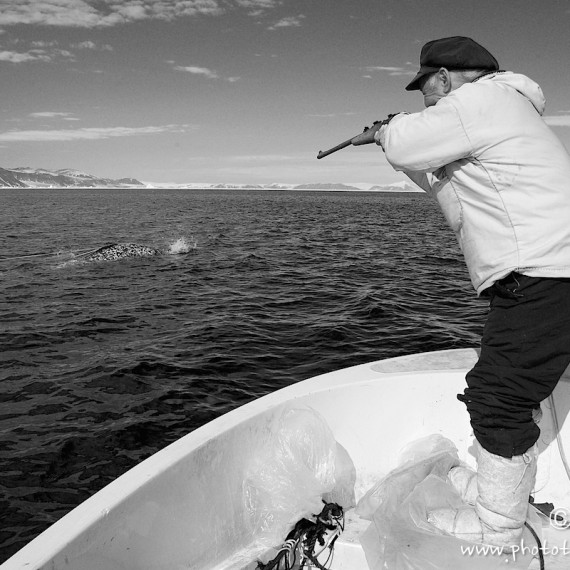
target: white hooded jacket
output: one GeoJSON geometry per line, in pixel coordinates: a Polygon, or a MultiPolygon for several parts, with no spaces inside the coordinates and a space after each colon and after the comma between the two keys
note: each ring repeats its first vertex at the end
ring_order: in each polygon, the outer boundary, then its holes
{"type": "Polygon", "coordinates": [[[387,126],[382,134],[386,158],[395,169],[403,171],[438,201],[449,224],[456,234],[467,264],[473,285],[479,294],[498,280],[514,271],[530,276],[547,277],[570,277],[570,156],[560,141],[541,118],[546,103],[540,87],[526,76],[509,72],[498,72],[457,88],[432,106],[419,113],[397,115],[387,126]]]}

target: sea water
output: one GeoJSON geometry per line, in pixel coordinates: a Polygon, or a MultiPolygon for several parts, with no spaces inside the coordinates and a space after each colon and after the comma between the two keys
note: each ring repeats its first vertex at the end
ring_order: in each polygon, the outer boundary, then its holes
{"type": "Polygon", "coordinates": [[[454,237],[438,209],[424,194],[205,190],[46,190],[0,190],[0,362],[0,561],[5,559],[68,511],[141,460],[185,434],[233,408],[282,387],[328,371],[380,359],[424,351],[477,346],[488,305],[476,298],[454,237]],[[115,242],[138,243],[165,251],[163,255],[92,263],[82,262],[82,254],[115,242]]]}

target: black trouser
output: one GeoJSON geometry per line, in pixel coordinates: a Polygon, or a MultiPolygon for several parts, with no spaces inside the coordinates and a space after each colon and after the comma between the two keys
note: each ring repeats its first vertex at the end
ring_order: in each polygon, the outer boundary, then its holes
{"type": "Polygon", "coordinates": [[[540,431],[532,418],[532,411],[539,407],[541,401],[550,395],[570,361],[570,279],[536,278],[513,273],[487,290],[491,298],[489,315],[483,331],[480,359],[466,377],[468,388],[457,398],[466,404],[476,439],[490,453],[510,458],[514,455],[521,455],[537,441],[540,431]]]}

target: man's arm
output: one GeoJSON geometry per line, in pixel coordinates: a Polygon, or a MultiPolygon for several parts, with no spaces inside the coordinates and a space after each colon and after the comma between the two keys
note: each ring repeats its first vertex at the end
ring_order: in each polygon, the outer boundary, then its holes
{"type": "MultiPolygon", "coordinates": [[[[424,172],[405,170],[404,173],[410,180],[426,192],[430,192],[432,188],[427,174],[424,172]]],[[[374,134],[374,140],[384,151],[387,125],[382,125],[374,134]]]]}
{"type": "Polygon", "coordinates": [[[382,127],[376,136],[375,140],[385,151],[387,160],[396,170],[406,172],[431,172],[454,161],[470,156],[472,152],[472,145],[465,131],[458,112],[450,95],[433,106],[418,113],[397,115],[388,125],[382,127]]]}

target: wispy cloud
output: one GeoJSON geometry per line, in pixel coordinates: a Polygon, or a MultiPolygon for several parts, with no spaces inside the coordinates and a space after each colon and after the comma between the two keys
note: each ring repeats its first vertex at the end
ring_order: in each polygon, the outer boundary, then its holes
{"type": "Polygon", "coordinates": [[[0,133],[0,142],[59,142],[89,140],[98,140],[119,137],[124,137],[170,133],[179,133],[186,132],[194,127],[191,125],[183,124],[181,125],[170,125],[138,127],[83,128],[79,129],[32,130],[14,130],[0,133]]]}
{"type": "Polygon", "coordinates": [[[88,28],[109,27],[143,20],[156,19],[172,21],[178,18],[201,15],[216,16],[232,9],[244,9],[251,13],[258,13],[272,8],[277,4],[277,0],[17,0],[0,0],[0,26],[6,26],[20,24],[88,28]]]}
{"type": "Polygon", "coordinates": [[[77,49],[95,50],[100,51],[113,51],[113,47],[108,44],[98,44],[92,41],[88,40],[82,42],[71,44],[71,47],[77,49]]]}
{"type": "MultiPolygon", "coordinates": [[[[187,66],[173,65],[173,70],[203,76],[209,79],[222,79],[229,82],[235,82],[239,80],[239,77],[223,77],[219,75],[216,71],[205,67],[193,66],[187,66]]],[[[174,62],[169,61],[168,63],[173,64],[174,62]]]]}
{"type": "Polygon", "coordinates": [[[379,72],[383,72],[387,73],[392,76],[411,75],[415,75],[418,71],[407,67],[383,66],[368,66],[361,69],[369,73],[379,72]]]}
{"type": "Polygon", "coordinates": [[[566,127],[570,127],[570,114],[564,114],[560,115],[553,115],[543,116],[544,121],[551,126],[566,127]]]}
{"type": "Polygon", "coordinates": [[[300,27],[302,24],[302,20],[306,17],[301,14],[297,16],[292,16],[283,18],[271,26],[268,27],[269,30],[275,30],[281,28],[296,27],[300,27]]]}
{"type": "MultiPolygon", "coordinates": [[[[63,49],[58,41],[32,41],[27,44],[28,50],[26,51],[6,50],[0,51],[0,61],[4,61],[18,64],[32,62],[51,62],[63,60],[71,61],[75,61],[75,55],[68,49],[63,49]]],[[[113,51],[113,47],[108,44],[97,44],[90,40],[81,42],[68,44],[66,47],[76,50],[84,50],[113,51]]],[[[15,46],[21,47],[25,42],[18,40],[10,42],[15,46]]]]}
{"type": "MultiPolygon", "coordinates": [[[[48,48],[52,48],[58,46],[59,44],[58,42],[54,40],[55,41],[32,41],[30,45],[34,48],[39,48],[43,49],[48,48]]],[[[17,41],[16,39],[16,43],[22,43],[17,41]]]]}
{"type": "MultiPolygon", "coordinates": [[[[35,48],[37,49],[31,49],[25,52],[9,51],[8,50],[0,51],[0,61],[3,61],[18,64],[32,62],[51,62],[57,59],[73,60],[74,58],[73,54],[67,50],[57,49],[48,49],[50,50],[35,48]]],[[[36,42],[34,43],[38,44],[41,42],[36,42]]]]}
{"type": "Polygon", "coordinates": [[[263,15],[269,10],[277,6],[281,2],[278,0],[236,0],[236,4],[241,8],[245,8],[249,15],[253,17],[258,17],[263,15]]]}
{"type": "Polygon", "coordinates": [[[25,63],[33,61],[51,61],[51,58],[50,58],[44,54],[39,54],[37,49],[32,51],[23,53],[22,52],[8,51],[0,51],[0,61],[3,61],[13,63],[25,63]]]}
{"type": "Polygon", "coordinates": [[[186,72],[192,74],[198,75],[202,75],[210,79],[218,79],[219,77],[218,73],[208,68],[195,66],[173,66],[176,71],[186,72]]]}
{"type": "Polygon", "coordinates": [[[273,8],[280,3],[278,0],[236,0],[236,4],[241,7],[250,9],[261,10],[265,10],[273,8]]]}
{"type": "Polygon", "coordinates": [[[53,112],[49,111],[47,112],[38,112],[30,113],[28,117],[35,118],[63,118],[68,119],[71,117],[71,113],[61,112],[53,112]]]}

